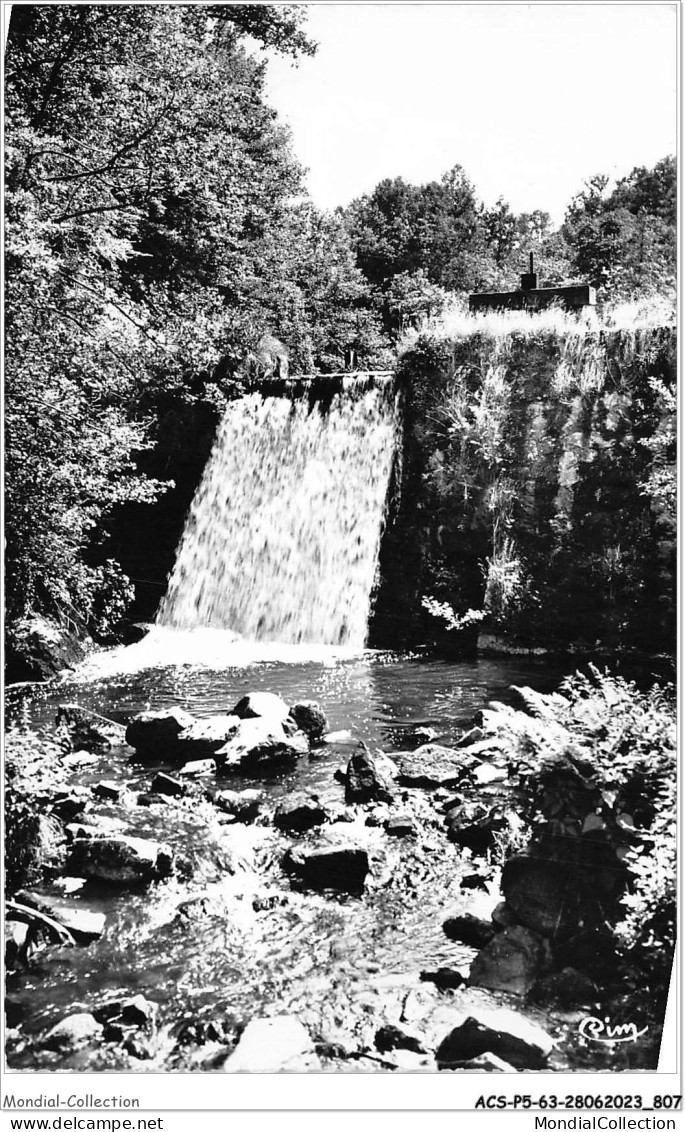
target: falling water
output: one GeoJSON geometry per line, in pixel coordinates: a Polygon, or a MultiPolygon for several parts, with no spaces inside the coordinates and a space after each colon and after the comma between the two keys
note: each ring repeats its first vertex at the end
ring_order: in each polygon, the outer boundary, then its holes
{"type": "Polygon", "coordinates": [[[228,406],[201,483],[192,504],[168,588],[157,618],[160,625],[181,629],[204,627],[231,629],[250,640],[364,646],[398,423],[398,398],[392,380],[346,380],[328,404],[318,403],[305,395],[292,398],[251,394],[228,406]]]}

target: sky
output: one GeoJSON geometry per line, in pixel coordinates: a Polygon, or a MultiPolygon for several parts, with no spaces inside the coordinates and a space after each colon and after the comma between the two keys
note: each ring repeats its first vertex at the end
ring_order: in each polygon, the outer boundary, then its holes
{"type": "Polygon", "coordinates": [[[333,209],[372,189],[383,178],[399,176],[416,185],[436,179],[457,163],[464,168],[480,200],[491,206],[501,195],[516,212],[543,209],[559,224],[571,198],[595,172],[615,179],[676,151],[677,109],[677,5],[665,3],[593,3],[308,4],[307,31],[321,45],[314,59],[303,58],[297,66],[280,57],[269,57],[267,87],[269,100],[292,129],[295,154],[306,168],[309,193],[320,207],[333,209]]]}

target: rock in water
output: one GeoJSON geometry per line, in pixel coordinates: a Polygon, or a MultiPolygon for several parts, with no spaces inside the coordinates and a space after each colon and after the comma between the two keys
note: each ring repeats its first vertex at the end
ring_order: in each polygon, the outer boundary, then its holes
{"type": "Polygon", "coordinates": [[[189,760],[199,759],[211,756],[228,742],[236,733],[240,724],[240,718],[236,715],[217,715],[204,719],[195,721],[188,727],[179,733],[177,740],[179,747],[179,757],[189,760]]]}
{"type": "Polygon", "coordinates": [[[443,930],[449,939],[462,943],[469,947],[478,948],[486,947],[492,940],[495,934],[495,930],[492,924],[467,913],[462,915],[451,917],[443,922],[443,930]]]}
{"type": "Polygon", "coordinates": [[[517,925],[503,929],[476,957],[470,968],[469,985],[521,995],[526,995],[537,979],[543,958],[543,950],[540,938],[526,928],[517,925]]]}
{"type": "Polygon", "coordinates": [[[326,811],[317,800],[302,794],[296,794],[280,805],[274,815],[274,825],[281,830],[292,832],[303,832],[327,822],[328,816],[326,811]]]}
{"type": "Polygon", "coordinates": [[[55,723],[68,734],[72,750],[81,750],[92,752],[110,749],[114,745],[124,745],[126,730],[123,726],[78,705],[70,704],[63,704],[58,706],[55,723]]]}
{"type": "Polygon", "coordinates": [[[336,839],[332,836],[323,837],[317,842],[290,848],[284,858],[284,867],[298,876],[305,885],[314,888],[333,888],[354,893],[361,892],[369,869],[369,858],[366,850],[350,840],[336,839]]]}
{"type": "Polygon", "coordinates": [[[232,816],[239,822],[248,823],[255,820],[261,811],[264,795],[262,791],[251,789],[242,791],[222,790],[211,795],[211,801],[223,812],[232,816]]]}
{"type": "Polygon", "coordinates": [[[126,742],[135,749],[141,760],[185,761],[185,755],[179,753],[178,736],[195,722],[189,713],[175,708],[161,711],[139,713],[129,724],[125,734],[126,742]]]}
{"type": "Polygon", "coordinates": [[[289,716],[289,708],[283,699],[274,693],[264,692],[249,693],[240,700],[232,710],[232,714],[242,719],[264,718],[274,722],[283,723],[289,716]]]}
{"type": "Polygon", "coordinates": [[[156,775],[151,784],[149,792],[161,794],[172,797],[177,797],[185,795],[188,789],[187,785],[178,779],[161,772],[156,775]]]}
{"type": "Polygon", "coordinates": [[[458,1067],[460,1063],[490,1053],[502,1058],[517,1069],[543,1069],[553,1047],[553,1041],[542,1028],[528,1021],[513,1011],[502,1008],[491,1012],[476,1010],[444,1038],[435,1052],[439,1070],[458,1067]]]}
{"type": "Polygon", "coordinates": [[[311,742],[319,742],[328,729],[328,723],[325,715],[320,705],[315,701],[301,701],[291,706],[289,712],[290,716],[295,722],[298,728],[306,734],[311,742]]]}
{"type": "Polygon", "coordinates": [[[374,760],[365,749],[354,753],[347,764],[345,798],[348,803],[364,803],[372,801],[378,801],[391,803],[394,799],[394,795],[387,781],[378,769],[374,760]]]}
{"type": "Polygon", "coordinates": [[[319,1064],[311,1037],[300,1021],[294,1017],[286,1015],[267,1019],[255,1019],[249,1022],[242,1034],[235,1049],[224,1064],[224,1072],[231,1073],[245,1072],[260,1073],[289,1072],[305,1072],[318,1068],[319,1064]]]}
{"type": "Polygon", "coordinates": [[[123,886],[149,883],[167,876],[172,872],[173,854],[169,845],[143,839],[120,836],[90,840],[78,840],[74,843],[68,863],[69,870],[72,874],[123,886]]]}
{"type": "Polygon", "coordinates": [[[41,1044],[46,1049],[62,1052],[70,1052],[96,1041],[101,1037],[103,1028],[96,1020],[92,1014],[83,1012],[71,1015],[61,1021],[49,1031],[41,1044]]]}
{"type": "Polygon", "coordinates": [[[218,764],[225,769],[235,770],[244,769],[253,772],[295,761],[309,752],[309,747],[306,737],[300,732],[293,735],[287,735],[281,723],[261,718],[250,718],[242,721],[238,730],[232,739],[215,753],[218,764]]]}

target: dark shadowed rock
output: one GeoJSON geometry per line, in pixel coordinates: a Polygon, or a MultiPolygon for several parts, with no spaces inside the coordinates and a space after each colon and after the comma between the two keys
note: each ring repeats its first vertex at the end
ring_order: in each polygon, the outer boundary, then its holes
{"type": "Polygon", "coordinates": [[[450,809],[446,816],[447,832],[449,840],[477,852],[485,852],[494,845],[497,836],[517,832],[521,826],[520,818],[497,807],[490,807],[479,802],[468,802],[450,809]]]}
{"type": "Polygon", "coordinates": [[[379,1052],[383,1053],[398,1049],[404,1049],[419,1053],[425,1053],[426,1049],[419,1037],[404,1026],[387,1024],[377,1031],[374,1039],[375,1045],[379,1052]]]}
{"type": "Polygon", "coordinates": [[[241,719],[236,715],[216,715],[205,719],[197,720],[178,734],[179,756],[189,761],[211,756],[228,742],[237,732],[241,719]]]}
{"type": "Polygon", "coordinates": [[[168,876],[172,872],[173,854],[169,846],[145,839],[120,836],[90,840],[76,840],[72,846],[68,867],[71,874],[118,885],[145,884],[168,876]]]}
{"type": "Polygon", "coordinates": [[[508,1062],[517,1069],[543,1069],[553,1047],[553,1041],[542,1028],[528,1021],[513,1011],[502,1008],[491,1012],[476,1010],[444,1038],[435,1053],[439,1069],[457,1068],[461,1063],[490,1052],[508,1062]]]}
{"type": "Polygon", "coordinates": [[[290,708],[289,713],[299,729],[306,734],[312,743],[320,741],[328,728],[328,723],[325,715],[320,705],[315,701],[300,701],[290,708]]]}
{"type": "Polygon", "coordinates": [[[11,968],[16,964],[23,961],[25,957],[29,931],[29,924],[12,919],[5,921],[5,962],[7,967],[11,968]]]}
{"type": "Polygon", "coordinates": [[[7,633],[7,680],[12,681],[36,681],[47,680],[66,668],[73,666],[83,660],[87,652],[87,644],[74,632],[68,631],[55,622],[39,616],[30,616],[13,623],[7,633]]]}
{"type": "Polygon", "coordinates": [[[215,774],[218,765],[214,759],[207,758],[194,760],[183,764],[178,770],[178,776],[188,778],[202,777],[208,775],[215,774]]]}
{"type": "Polygon", "coordinates": [[[517,1071],[510,1063],[505,1061],[493,1053],[488,1052],[480,1055],[467,1061],[456,1063],[453,1067],[454,1070],[466,1072],[495,1072],[512,1073],[517,1071]]]}
{"type": "Polygon", "coordinates": [[[479,949],[487,946],[495,936],[495,930],[492,924],[468,913],[462,915],[451,917],[444,921],[443,930],[449,939],[479,949]]]}
{"type": "Polygon", "coordinates": [[[345,798],[348,803],[365,803],[374,801],[393,802],[394,795],[387,779],[379,770],[375,761],[366,749],[360,749],[352,755],[347,765],[345,780],[345,798]]]}
{"type": "Polygon", "coordinates": [[[274,825],[281,830],[291,832],[303,832],[327,822],[328,818],[326,810],[316,799],[303,794],[295,794],[279,805],[274,815],[274,825]]]}
{"type": "Polygon", "coordinates": [[[126,730],[126,742],[136,750],[136,753],[140,760],[185,761],[185,756],[180,753],[178,745],[178,736],[195,722],[190,714],[177,708],[160,711],[152,711],[141,713],[130,722],[126,730]]]}
{"type": "Polygon", "coordinates": [[[505,862],[502,877],[502,890],[507,906],[518,922],[543,935],[549,937],[575,930],[577,922],[577,911],[575,899],[575,879],[572,873],[559,862],[525,856],[513,856],[505,862]]]}
{"type": "Polygon", "coordinates": [[[493,909],[491,915],[492,922],[497,931],[515,925],[517,921],[512,909],[507,905],[506,901],[500,901],[493,909]]]}
{"type": "Polygon", "coordinates": [[[543,947],[539,936],[518,924],[504,929],[476,956],[471,966],[469,977],[469,985],[483,987],[489,990],[497,990],[524,996],[529,992],[539,975],[543,957],[543,947]]]}
{"type": "Polygon", "coordinates": [[[562,970],[549,975],[537,982],[532,991],[532,997],[535,1001],[548,1005],[555,1005],[564,1009],[572,1009],[578,1007],[589,1007],[597,1001],[598,989],[591,979],[582,973],[571,967],[567,967],[562,970]]]}
{"type": "Polygon", "coordinates": [[[103,780],[92,787],[95,796],[107,801],[119,801],[122,796],[126,793],[126,789],[125,785],[109,780],[103,780]]]}
{"type": "Polygon", "coordinates": [[[320,1067],[313,1042],[308,1032],[298,1019],[288,1015],[271,1018],[255,1019],[249,1022],[242,1034],[234,1051],[225,1062],[224,1071],[228,1073],[247,1072],[255,1073],[306,1072],[320,1067]]]}
{"type": "Polygon", "coordinates": [[[465,981],[465,977],[460,971],[446,967],[441,967],[434,971],[422,971],[420,974],[421,981],[433,983],[440,990],[452,990],[457,989],[463,985],[465,981]]]}
{"type": "Polygon", "coordinates": [[[72,750],[83,750],[89,752],[103,751],[125,743],[126,727],[96,713],[75,704],[62,704],[58,706],[55,723],[69,738],[72,750]]]}
{"type": "Polygon", "coordinates": [[[284,858],[284,867],[299,877],[307,887],[318,888],[333,888],[354,893],[362,890],[369,868],[369,860],[367,851],[351,840],[321,835],[318,841],[294,847],[288,850],[284,858]]]}
{"type": "Polygon", "coordinates": [[[389,818],[385,823],[385,829],[388,835],[398,837],[416,837],[418,830],[417,825],[412,815],[406,814],[397,814],[389,818]]]}
{"type": "Polygon", "coordinates": [[[102,1027],[90,1013],[81,1012],[71,1015],[61,1021],[50,1030],[41,1043],[45,1049],[61,1052],[69,1052],[97,1042],[102,1037],[102,1027]]]}
{"type": "Polygon", "coordinates": [[[453,786],[460,782],[473,766],[478,765],[478,761],[465,751],[434,744],[426,744],[411,752],[398,752],[392,755],[398,767],[398,780],[401,785],[432,789],[453,786]]]}
{"type": "Polygon", "coordinates": [[[150,792],[172,797],[184,796],[188,789],[187,784],[182,782],[178,779],[161,772],[156,775],[151,784],[150,788],[150,792]]]}

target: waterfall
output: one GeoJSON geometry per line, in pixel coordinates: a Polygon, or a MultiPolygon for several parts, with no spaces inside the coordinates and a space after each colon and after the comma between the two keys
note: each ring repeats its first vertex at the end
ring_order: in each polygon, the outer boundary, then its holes
{"type": "Polygon", "coordinates": [[[248,640],[364,646],[399,420],[398,397],[392,379],[345,379],[325,402],[313,400],[303,382],[298,396],[265,396],[254,392],[229,405],[191,507],[157,623],[179,629],[206,627],[232,629],[248,640]]]}

